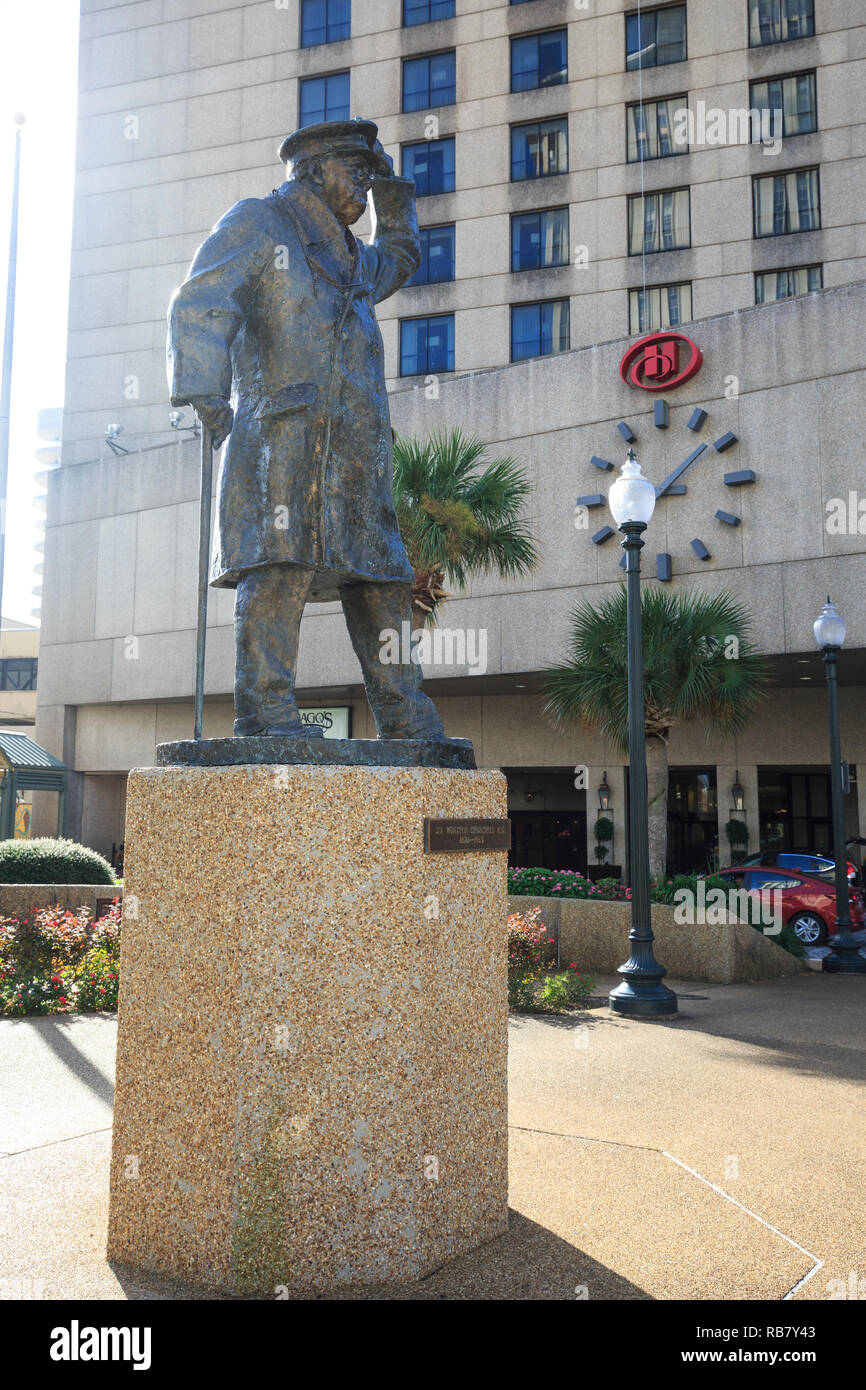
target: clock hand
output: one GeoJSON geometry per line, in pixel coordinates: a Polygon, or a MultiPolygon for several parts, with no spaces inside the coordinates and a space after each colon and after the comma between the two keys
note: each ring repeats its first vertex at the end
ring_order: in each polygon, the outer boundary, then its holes
{"type": "Polygon", "coordinates": [[[684,460],[670,474],[655,490],[657,498],[665,494],[671,486],[707,448],[706,443],[700,445],[684,460]]]}

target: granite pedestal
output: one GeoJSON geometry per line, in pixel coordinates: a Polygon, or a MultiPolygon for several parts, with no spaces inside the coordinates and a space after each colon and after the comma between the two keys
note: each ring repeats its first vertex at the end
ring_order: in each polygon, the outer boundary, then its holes
{"type": "Polygon", "coordinates": [[[436,767],[243,766],[167,766],[133,771],[129,777],[116,1100],[108,1252],[112,1260],[169,1273],[229,1293],[262,1297],[412,1280],[506,1230],[507,885],[505,852],[424,854],[424,817],[505,817],[506,785],[501,773],[436,767]]]}

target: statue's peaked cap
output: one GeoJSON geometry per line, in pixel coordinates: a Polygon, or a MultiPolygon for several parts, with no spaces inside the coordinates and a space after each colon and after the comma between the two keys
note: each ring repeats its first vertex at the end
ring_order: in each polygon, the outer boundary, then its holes
{"type": "Polygon", "coordinates": [[[376,123],[357,117],[352,120],[324,122],[303,127],[286,137],[279,149],[279,159],[285,163],[331,154],[361,154],[366,156],[374,166],[376,172],[387,173],[391,170],[375,149],[378,133],[376,123]]]}

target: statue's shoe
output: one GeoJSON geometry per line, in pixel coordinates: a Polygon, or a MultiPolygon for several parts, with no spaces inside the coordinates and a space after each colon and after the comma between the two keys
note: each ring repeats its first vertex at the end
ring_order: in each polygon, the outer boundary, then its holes
{"type": "Polygon", "coordinates": [[[434,722],[420,723],[409,722],[378,727],[378,741],[389,741],[393,740],[444,743],[450,743],[456,741],[446,737],[443,726],[438,721],[434,722]]]}
{"type": "Polygon", "coordinates": [[[419,694],[413,699],[379,704],[374,713],[379,740],[406,740],[428,742],[447,742],[444,727],[433,702],[425,694],[419,694]]]}

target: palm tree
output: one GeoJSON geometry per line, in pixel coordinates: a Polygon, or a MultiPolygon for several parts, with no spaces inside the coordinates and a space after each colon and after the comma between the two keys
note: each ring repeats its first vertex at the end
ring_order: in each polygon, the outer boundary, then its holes
{"type": "Polygon", "coordinates": [[[438,606],[450,596],[444,588],[446,582],[462,589],[473,576],[492,571],[502,578],[522,577],[539,562],[538,546],[520,512],[532,485],[521,464],[511,455],[486,461],[487,446],[477,437],[466,437],[459,428],[434,434],[430,440],[394,438],[394,499],[399,526],[416,579],[413,589],[413,615],[433,623],[438,606]]]}
{"type": "MultiPolygon", "coordinates": [[[[727,592],[711,596],[646,587],[642,592],[641,614],[643,643],[650,872],[653,877],[665,876],[667,851],[668,740],[671,728],[681,723],[704,720],[706,736],[730,737],[745,728],[768,680],[768,668],[751,641],[749,617],[744,607],[727,592]]],[[[586,602],[573,610],[568,662],[548,672],[545,709],[557,724],[581,722],[597,727],[622,753],[628,751],[627,604],[625,585],[596,609],[586,602]]]]}

